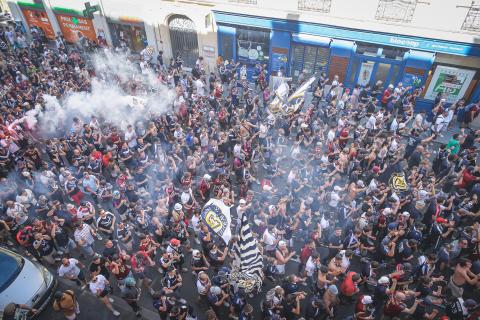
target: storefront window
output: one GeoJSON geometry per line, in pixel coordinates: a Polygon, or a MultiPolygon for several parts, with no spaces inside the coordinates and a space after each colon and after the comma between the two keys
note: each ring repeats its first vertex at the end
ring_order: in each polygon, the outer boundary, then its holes
{"type": "Polygon", "coordinates": [[[356,71],[357,71],[359,64],[359,60],[357,60],[355,59],[352,63],[350,73],[349,82],[350,84],[354,84],[355,82],[356,71]]]}
{"type": "Polygon", "coordinates": [[[392,47],[385,47],[382,49],[382,53],[381,57],[386,58],[398,60],[403,60],[405,52],[407,52],[407,50],[402,48],[392,47]]]}
{"type": "Polygon", "coordinates": [[[290,73],[293,79],[296,80],[301,72],[305,71],[308,76],[314,75],[319,76],[321,72],[325,72],[329,56],[329,48],[325,47],[307,46],[299,44],[294,44],[292,54],[292,69],[290,73]]]}
{"type": "Polygon", "coordinates": [[[115,37],[115,46],[121,46],[122,41],[134,52],[140,52],[145,46],[145,42],[146,36],[144,28],[136,25],[115,23],[109,23],[112,29],[115,37]]]}
{"type": "Polygon", "coordinates": [[[357,54],[360,54],[370,56],[376,56],[378,51],[379,47],[376,45],[365,43],[357,42],[356,51],[357,54]]]}
{"type": "Polygon", "coordinates": [[[229,60],[233,59],[233,36],[231,35],[222,35],[221,38],[221,45],[222,55],[224,60],[229,60]]]}
{"type": "Polygon", "coordinates": [[[263,63],[268,63],[270,46],[270,32],[259,29],[253,28],[237,28],[237,52],[238,60],[242,62],[252,64],[263,63]]]}
{"type": "Polygon", "coordinates": [[[375,82],[379,81],[379,80],[383,82],[385,84],[386,81],[390,70],[391,64],[381,63],[379,63],[378,66],[375,76],[375,82]]]}
{"type": "Polygon", "coordinates": [[[395,85],[396,79],[398,77],[399,71],[399,67],[398,65],[394,65],[393,68],[392,74],[389,82],[391,83],[389,84],[395,85]]]}

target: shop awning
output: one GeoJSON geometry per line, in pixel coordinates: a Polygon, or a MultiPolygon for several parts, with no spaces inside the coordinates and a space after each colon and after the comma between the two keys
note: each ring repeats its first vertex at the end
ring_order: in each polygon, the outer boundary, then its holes
{"type": "Polygon", "coordinates": [[[330,46],[331,38],[318,36],[307,34],[301,34],[295,33],[293,34],[292,35],[292,41],[300,43],[308,44],[317,46],[321,46],[326,47],[330,46]]]}

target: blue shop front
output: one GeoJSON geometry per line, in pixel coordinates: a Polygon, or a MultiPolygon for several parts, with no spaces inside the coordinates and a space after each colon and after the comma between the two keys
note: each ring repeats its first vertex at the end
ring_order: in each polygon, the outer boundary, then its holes
{"type": "Polygon", "coordinates": [[[247,65],[247,75],[251,77],[256,64],[266,65],[270,74],[281,72],[294,80],[301,76],[307,77],[313,75],[319,76],[324,71],[331,80],[336,75],[344,86],[351,88],[357,84],[363,86],[381,81],[385,87],[389,84],[397,85],[400,81],[406,86],[420,87],[425,85],[424,97],[418,101],[417,108],[430,108],[436,94],[440,91],[447,92],[448,96],[447,101],[452,103],[463,97],[470,101],[477,101],[480,97],[480,65],[476,67],[447,64],[436,61],[436,54],[453,55],[460,57],[456,61],[470,57],[480,57],[480,46],[469,44],[422,38],[341,28],[313,23],[242,15],[223,12],[215,12],[217,27],[219,54],[225,59],[237,61],[247,65]]]}

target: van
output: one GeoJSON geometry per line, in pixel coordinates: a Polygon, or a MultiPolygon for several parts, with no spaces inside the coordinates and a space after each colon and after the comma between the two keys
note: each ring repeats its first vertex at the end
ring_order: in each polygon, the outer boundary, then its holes
{"type": "Polygon", "coordinates": [[[55,292],[57,282],[54,275],[46,268],[39,263],[31,260],[5,248],[0,247],[0,315],[3,315],[3,311],[6,305],[10,303],[23,304],[27,305],[32,308],[38,310],[37,314],[47,306],[55,292]]]}

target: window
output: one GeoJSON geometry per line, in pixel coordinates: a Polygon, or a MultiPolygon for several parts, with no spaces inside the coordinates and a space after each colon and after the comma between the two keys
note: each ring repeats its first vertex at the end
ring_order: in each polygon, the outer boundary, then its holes
{"type": "Polygon", "coordinates": [[[396,47],[383,47],[382,53],[381,57],[391,59],[399,60],[403,60],[404,56],[404,54],[409,50],[405,49],[396,47]]]}
{"type": "Polygon", "coordinates": [[[222,55],[224,60],[229,60],[233,59],[233,35],[222,35],[221,38],[221,49],[222,55]]]}
{"type": "Polygon", "coordinates": [[[379,0],[376,13],[375,15],[375,19],[380,20],[394,22],[398,22],[407,23],[411,22],[415,11],[418,0],[379,0]]]}
{"type": "Polygon", "coordinates": [[[254,28],[237,28],[237,55],[239,61],[251,64],[263,63],[267,63],[269,58],[270,42],[270,31],[263,30],[254,28]]]}
{"type": "Polygon", "coordinates": [[[462,25],[461,29],[463,30],[479,32],[480,30],[480,5],[473,2],[472,2],[471,6],[470,6],[465,19],[462,25]]]}
{"type": "Polygon", "coordinates": [[[370,56],[376,56],[378,51],[379,47],[378,45],[369,44],[367,43],[357,42],[356,45],[356,53],[370,56]]]}
{"type": "Polygon", "coordinates": [[[299,44],[294,44],[292,50],[292,65],[291,76],[295,81],[303,71],[308,76],[314,75],[319,76],[321,72],[326,72],[327,65],[329,57],[329,48],[325,47],[307,46],[299,44]]]}
{"type": "Polygon", "coordinates": [[[309,11],[315,11],[319,12],[328,13],[330,12],[331,2],[331,0],[298,0],[298,10],[309,11]]]}

